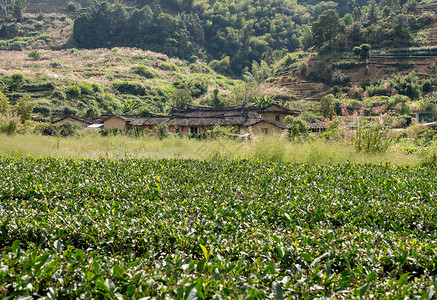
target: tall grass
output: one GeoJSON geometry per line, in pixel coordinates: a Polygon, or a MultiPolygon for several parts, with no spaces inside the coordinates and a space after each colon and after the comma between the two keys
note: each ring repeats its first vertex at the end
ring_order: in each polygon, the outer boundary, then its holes
{"type": "Polygon", "coordinates": [[[25,156],[44,157],[81,158],[97,159],[102,158],[111,158],[115,159],[130,158],[151,158],[156,159],[169,158],[209,160],[220,159],[242,159],[276,161],[283,161],[318,164],[332,164],[345,162],[358,163],[389,163],[404,165],[417,165],[424,156],[416,153],[408,154],[395,148],[390,148],[384,153],[356,152],[355,146],[342,143],[327,142],[320,140],[314,142],[296,143],[274,137],[267,137],[245,142],[239,140],[219,139],[209,141],[175,137],[171,137],[161,140],[151,137],[144,137],[134,138],[123,136],[101,136],[97,134],[89,134],[79,137],[64,138],[32,135],[19,135],[9,136],[0,134],[0,155],[16,157],[25,156]]]}

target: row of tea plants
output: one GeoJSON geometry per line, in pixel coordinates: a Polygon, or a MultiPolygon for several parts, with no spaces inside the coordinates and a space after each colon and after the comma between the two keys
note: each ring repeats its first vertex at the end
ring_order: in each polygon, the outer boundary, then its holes
{"type": "Polygon", "coordinates": [[[143,297],[188,299],[257,298],[377,298],[399,299],[405,297],[427,299],[435,297],[437,274],[437,178],[435,165],[416,167],[344,164],[323,166],[251,161],[137,160],[71,160],[47,158],[0,158],[0,294],[5,299],[43,296],[49,299],[83,298],[138,299],[143,297]]]}

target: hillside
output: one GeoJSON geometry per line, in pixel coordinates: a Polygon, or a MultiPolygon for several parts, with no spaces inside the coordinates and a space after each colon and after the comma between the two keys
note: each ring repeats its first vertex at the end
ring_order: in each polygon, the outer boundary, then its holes
{"type": "Polygon", "coordinates": [[[174,93],[179,89],[188,89],[191,98],[182,100],[210,106],[216,88],[221,105],[233,105],[239,103],[280,100],[302,110],[313,110],[317,102],[330,93],[359,100],[375,95],[409,94],[414,101],[430,92],[435,85],[437,44],[437,5],[432,2],[417,7],[409,2],[399,6],[371,2],[366,6],[350,6],[346,9],[310,1],[301,4],[268,0],[243,3],[232,0],[221,0],[212,4],[206,1],[158,1],[159,6],[139,1],[91,4],[80,1],[66,3],[55,0],[41,2],[29,1],[23,16],[18,21],[12,14],[0,19],[0,45],[2,60],[0,64],[1,90],[13,104],[18,98],[28,95],[36,101],[35,120],[51,121],[69,114],[84,116],[119,113],[134,114],[165,113],[177,100],[174,93]],[[351,53],[352,47],[371,42],[371,54],[366,60],[351,53]],[[414,82],[402,88],[404,78],[414,82]],[[320,40],[316,39],[326,33],[332,37],[320,40]],[[291,52],[299,46],[307,50],[291,52]],[[404,91],[414,85],[414,91],[404,91]],[[432,87],[422,90],[423,85],[432,87]]]}
{"type": "Polygon", "coordinates": [[[275,77],[269,80],[279,86],[286,88],[299,99],[304,99],[312,101],[319,101],[323,96],[333,92],[333,87],[341,88],[346,91],[353,87],[395,76],[405,76],[413,71],[421,81],[437,77],[437,4],[429,4],[418,9],[418,14],[428,14],[432,16],[431,23],[421,30],[423,36],[418,47],[395,48],[384,50],[372,50],[367,60],[360,59],[351,53],[344,52],[337,55],[319,55],[313,54],[294,61],[291,65],[278,71],[275,77]],[[316,73],[320,78],[323,73],[328,73],[330,78],[322,78],[312,79],[309,73],[316,73]]]}
{"type": "Polygon", "coordinates": [[[220,98],[224,98],[235,88],[240,85],[242,81],[230,79],[216,73],[206,66],[199,63],[189,63],[185,61],[168,57],[162,54],[130,48],[112,48],[114,49],[78,50],[74,49],[57,51],[51,50],[40,50],[31,52],[21,51],[0,51],[0,90],[14,103],[20,96],[29,95],[36,104],[35,111],[39,120],[50,121],[72,114],[80,116],[106,114],[133,114],[162,113],[166,112],[171,104],[173,93],[179,88],[186,88],[197,102],[209,103],[213,89],[218,89],[220,98]]]}

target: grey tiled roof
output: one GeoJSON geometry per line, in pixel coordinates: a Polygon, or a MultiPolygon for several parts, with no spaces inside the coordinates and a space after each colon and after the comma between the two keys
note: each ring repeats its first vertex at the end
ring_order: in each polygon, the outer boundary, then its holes
{"type": "MultiPolygon", "coordinates": [[[[169,125],[188,126],[213,126],[217,125],[226,126],[239,126],[237,125],[251,126],[263,121],[277,126],[284,129],[289,128],[286,124],[261,119],[261,113],[265,112],[266,108],[254,107],[247,107],[244,105],[229,107],[217,108],[188,105],[186,109],[172,108],[167,116],[157,115],[152,114],[148,116],[128,115],[101,116],[93,120],[84,118],[71,117],[89,124],[102,123],[112,117],[120,118],[125,121],[127,126],[153,126],[163,122],[169,125]]],[[[285,112],[293,114],[297,112],[275,104],[278,107],[277,112],[285,112]]],[[[268,112],[276,112],[276,110],[268,110],[268,112]]]]}

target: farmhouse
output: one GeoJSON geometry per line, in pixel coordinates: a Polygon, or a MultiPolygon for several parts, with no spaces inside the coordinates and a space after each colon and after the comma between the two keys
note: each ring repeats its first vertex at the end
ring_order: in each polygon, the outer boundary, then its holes
{"type": "Polygon", "coordinates": [[[73,116],[67,116],[61,119],[54,122],[52,123],[57,124],[62,124],[67,121],[76,123],[80,124],[83,128],[86,128],[91,125],[96,124],[102,124],[105,119],[109,117],[110,116],[105,116],[103,115],[95,119],[86,118],[73,116]]]}
{"type": "Polygon", "coordinates": [[[134,129],[139,130],[153,130],[155,126],[163,122],[169,125],[169,132],[181,133],[187,135],[200,133],[212,129],[217,125],[231,127],[240,134],[244,134],[251,132],[256,135],[279,135],[285,130],[289,130],[289,125],[284,123],[284,119],[287,115],[296,116],[300,112],[289,109],[277,104],[272,104],[264,108],[256,107],[248,107],[242,105],[231,107],[218,108],[204,107],[189,105],[184,109],[172,108],[168,115],[165,116],[152,114],[146,117],[140,116],[131,116],[117,115],[102,117],[97,120],[90,120],[74,117],[67,117],[56,122],[60,123],[63,120],[75,121],[85,125],[86,122],[93,123],[98,123],[98,121],[104,124],[103,128],[129,131],[134,129]]]}
{"type": "Polygon", "coordinates": [[[65,122],[74,122],[79,124],[84,128],[94,123],[94,120],[92,119],[85,118],[73,116],[68,116],[54,122],[54,124],[62,124],[65,122]]]}

